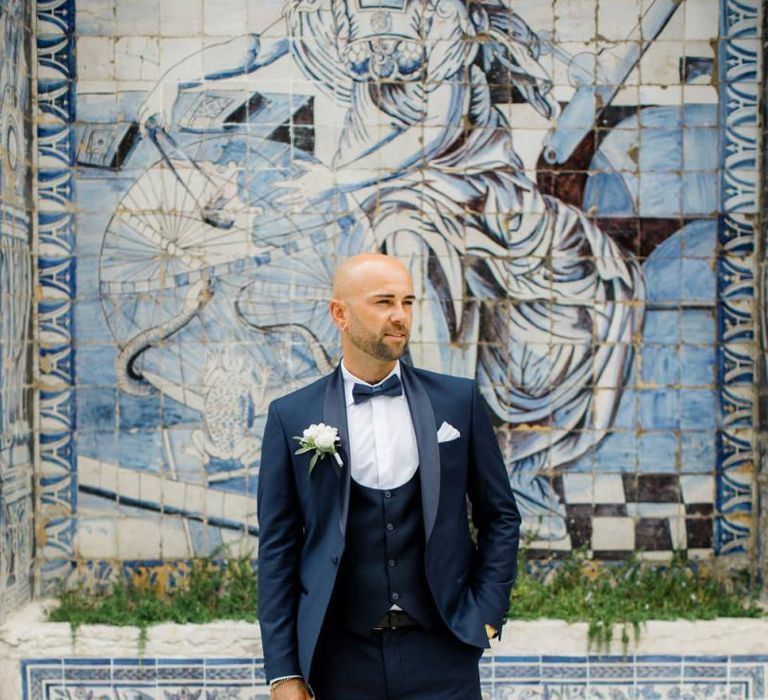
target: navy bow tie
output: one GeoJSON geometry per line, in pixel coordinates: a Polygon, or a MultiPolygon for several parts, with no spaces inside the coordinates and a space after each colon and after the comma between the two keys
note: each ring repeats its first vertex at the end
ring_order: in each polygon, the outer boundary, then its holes
{"type": "Polygon", "coordinates": [[[395,374],[391,376],[382,383],[376,386],[372,386],[358,383],[354,384],[352,393],[355,405],[363,402],[372,397],[385,395],[388,396],[398,396],[402,395],[402,386],[399,376],[395,374]]]}

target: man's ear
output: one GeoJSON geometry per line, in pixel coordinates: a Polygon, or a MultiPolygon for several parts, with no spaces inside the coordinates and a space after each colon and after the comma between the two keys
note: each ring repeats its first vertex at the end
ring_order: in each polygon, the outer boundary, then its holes
{"type": "Polygon", "coordinates": [[[346,306],[343,301],[334,298],[329,301],[329,310],[334,323],[342,332],[347,328],[346,310],[346,306]]]}

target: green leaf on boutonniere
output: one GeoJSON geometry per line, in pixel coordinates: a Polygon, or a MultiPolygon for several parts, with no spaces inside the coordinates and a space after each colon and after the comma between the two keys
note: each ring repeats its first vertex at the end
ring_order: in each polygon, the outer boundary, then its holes
{"type": "Polygon", "coordinates": [[[299,447],[294,454],[301,455],[314,450],[314,454],[311,459],[309,467],[310,476],[317,462],[328,454],[333,455],[340,468],[343,464],[337,452],[337,444],[340,440],[337,429],[322,423],[319,424],[313,424],[304,430],[302,436],[295,436],[292,438],[299,443],[299,447]]]}

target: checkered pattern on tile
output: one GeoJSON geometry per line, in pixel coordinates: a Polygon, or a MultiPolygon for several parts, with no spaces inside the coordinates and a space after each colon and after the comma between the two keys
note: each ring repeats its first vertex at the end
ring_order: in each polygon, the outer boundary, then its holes
{"type": "MultiPolygon", "coordinates": [[[[553,478],[553,485],[565,507],[570,545],[559,552],[586,546],[600,559],[621,559],[631,552],[639,551],[661,558],[675,551],[694,556],[710,553],[713,545],[714,479],[710,474],[679,475],[666,473],[615,474],[564,473],[553,478]]],[[[557,553],[534,548],[533,556],[557,553]]]]}

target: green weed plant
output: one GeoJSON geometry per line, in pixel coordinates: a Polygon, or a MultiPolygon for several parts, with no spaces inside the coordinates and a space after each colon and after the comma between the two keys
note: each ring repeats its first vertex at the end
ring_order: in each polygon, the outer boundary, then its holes
{"type": "Polygon", "coordinates": [[[636,643],[639,638],[642,624],[650,620],[707,620],[719,617],[760,617],[766,613],[757,605],[757,593],[750,590],[749,576],[741,572],[725,578],[716,578],[706,569],[675,555],[671,562],[665,564],[643,561],[636,556],[624,562],[595,562],[589,559],[586,549],[574,552],[545,576],[538,576],[526,570],[524,551],[519,562],[520,575],[511,595],[509,619],[557,618],[570,622],[589,622],[589,649],[608,650],[615,625],[620,625],[622,630],[622,646],[626,654],[631,632],[636,643]]]}
{"type": "Polygon", "coordinates": [[[55,622],[69,622],[74,636],[82,624],[103,624],[119,626],[137,626],[140,630],[140,649],[144,647],[148,627],[163,622],[202,624],[216,620],[233,619],[253,622],[257,621],[257,574],[255,563],[248,557],[224,560],[217,560],[212,557],[193,560],[178,586],[170,589],[142,578],[129,582],[116,582],[106,594],[96,595],[82,587],[62,592],[59,597],[60,604],[49,613],[48,620],[55,622]]]}
{"type": "MultiPolygon", "coordinates": [[[[585,550],[578,550],[549,570],[545,577],[526,568],[526,552],[523,548],[519,560],[519,578],[511,595],[509,617],[513,620],[552,618],[589,623],[589,649],[605,650],[610,646],[614,625],[621,625],[625,653],[632,633],[637,642],[643,623],[649,620],[712,619],[719,617],[760,617],[766,613],[756,604],[756,593],[750,590],[749,576],[735,574],[726,579],[714,577],[705,569],[676,556],[671,562],[663,565],[643,561],[636,557],[624,562],[609,563],[592,561],[585,550]]],[[[236,559],[218,560],[211,558],[195,559],[177,587],[169,589],[145,577],[126,583],[115,583],[107,594],[96,595],[82,588],[61,593],[59,606],[48,615],[50,621],[70,622],[74,635],[82,624],[103,624],[140,627],[140,649],[144,646],[148,627],[161,622],[202,623],[224,619],[257,621],[257,572],[254,560],[245,557],[236,559]]]]}

